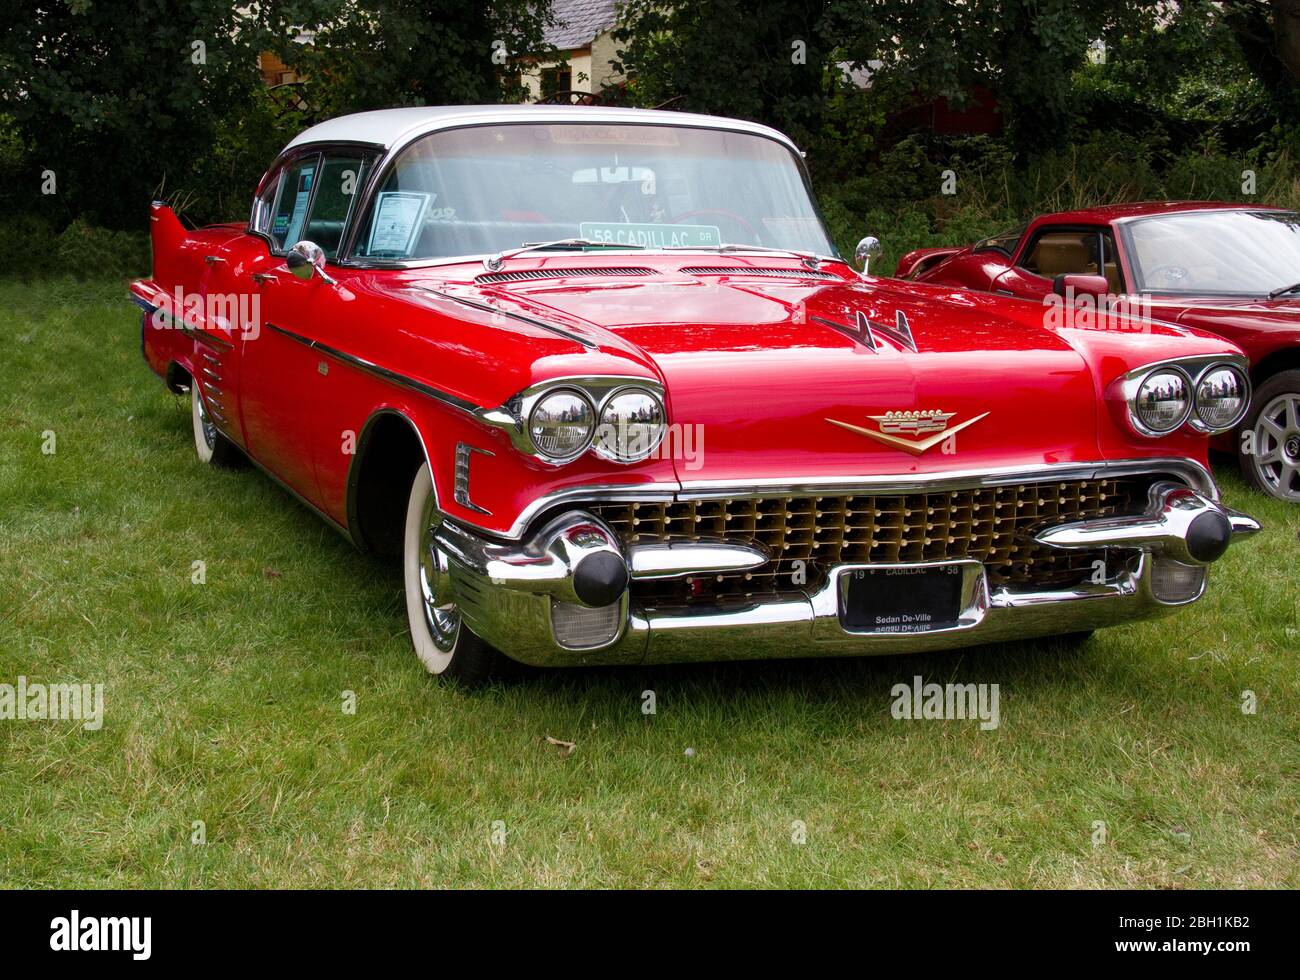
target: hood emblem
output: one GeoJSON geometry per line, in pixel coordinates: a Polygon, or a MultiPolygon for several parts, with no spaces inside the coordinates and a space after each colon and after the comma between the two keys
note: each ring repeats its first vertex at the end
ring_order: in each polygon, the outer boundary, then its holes
{"type": "Polygon", "coordinates": [[[877,352],[879,347],[875,336],[876,332],[887,337],[896,343],[909,349],[913,352],[917,352],[917,346],[905,313],[901,310],[896,310],[894,327],[872,320],[859,310],[855,316],[856,328],[818,316],[811,316],[810,319],[845,334],[873,352],[877,352]]]}
{"type": "Polygon", "coordinates": [[[949,428],[949,421],[957,414],[934,410],[890,411],[882,415],[867,416],[878,426],[879,431],[837,420],[826,418],[829,423],[914,454],[920,455],[943,441],[984,418],[991,413],[986,412],[949,428]]]}

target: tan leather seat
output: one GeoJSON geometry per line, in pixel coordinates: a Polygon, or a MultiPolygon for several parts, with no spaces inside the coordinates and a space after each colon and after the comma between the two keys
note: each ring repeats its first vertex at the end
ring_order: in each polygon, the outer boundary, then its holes
{"type": "Polygon", "coordinates": [[[1062,274],[1084,273],[1097,274],[1096,262],[1091,259],[1088,249],[1077,234],[1045,234],[1037,242],[1034,248],[1030,265],[1042,276],[1051,277],[1062,274]]]}

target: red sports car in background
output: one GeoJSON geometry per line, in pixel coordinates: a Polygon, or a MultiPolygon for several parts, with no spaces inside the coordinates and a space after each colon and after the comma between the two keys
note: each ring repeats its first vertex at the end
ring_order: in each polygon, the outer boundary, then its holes
{"type": "Polygon", "coordinates": [[[1249,404],[1245,358],[1220,336],[1158,324],[1143,333],[1045,328],[1038,309],[996,297],[863,277],[838,256],[818,216],[798,151],[783,134],[748,122],[685,114],[590,107],[403,108],[341,117],[307,130],[288,145],[256,189],[248,222],[187,230],[164,203],[152,208],[153,275],[131,287],[143,314],[143,356],[173,392],[189,394],[197,458],[210,465],[255,461],[356,545],[401,559],[412,647],[431,673],[478,681],[504,656],[535,665],[606,664],[928,651],[1034,636],[1072,634],[1169,613],[1202,597],[1209,565],[1259,524],[1223,506],[1206,464],[1209,434],[1233,428],[1249,404]]]}
{"type": "Polygon", "coordinates": [[[1138,296],[1149,318],[1209,330],[1237,344],[1249,356],[1254,392],[1252,404],[1231,444],[1246,478],[1259,490],[1284,500],[1300,502],[1300,214],[1278,208],[1202,202],[1167,202],[1114,205],[1040,216],[1026,226],[965,247],[920,249],[906,254],[897,265],[896,277],[919,282],[967,288],[1038,301],[1056,295],[1091,296],[1108,300],[1138,296]]]}

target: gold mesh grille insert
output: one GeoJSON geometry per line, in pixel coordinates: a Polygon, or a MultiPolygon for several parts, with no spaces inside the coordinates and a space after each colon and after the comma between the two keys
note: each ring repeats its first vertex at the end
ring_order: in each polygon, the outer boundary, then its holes
{"type": "Polygon", "coordinates": [[[985,564],[991,586],[1013,584],[1039,586],[1074,584],[1086,578],[1098,553],[1057,551],[1032,543],[1027,532],[1040,525],[1109,516],[1127,511],[1145,500],[1146,479],[1107,479],[1084,481],[1026,483],[986,488],[894,495],[798,495],[677,502],[607,503],[593,505],[588,509],[606,522],[626,545],[667,541],[722,540],[737,543],[757,542],[769,548],[774,560],[752,572],[637,585],[639,598],[664,600],[713,599],[798,591],[819,585],[834,565],[849,563],[900,563],[971,558],[985,564]],[[794,585],[799,562],[805,562],[806,585],[794,585]]]}

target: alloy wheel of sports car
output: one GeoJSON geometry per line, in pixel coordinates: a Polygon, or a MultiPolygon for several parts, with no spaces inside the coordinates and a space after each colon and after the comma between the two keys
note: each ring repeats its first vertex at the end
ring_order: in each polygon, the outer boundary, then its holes
{"type": "Polygon", "coordinates": [[[1252,453],[1239,452],[1243,474],[1252,485],[1273,497],[1291,502],[1300,502],[1300,371],[1285,371],[1269,379],[1256,392],[1254,408],[1242,428],[1254,434],[1252,453]]]}
{"type": "Polygon", "coordinates": [[[238,447],[220,433],[209,416],[197,383],[190,383],[192,424],[196,453],[201,463],[214,466],[231,468],[241,465],[244,459],[238,447]]]}
{"type": "Polygon", "coordinates": [[[499,672],[505,659],[472,632],[462,620],[460,611],[451,595],[446,553],[436,544],[435,533],[442,520],[442,513],[437,509],[429,465],[425,463],[415,475],[409,496],[405,527],[403,561],[406,604],[413,647],[421,662],[430,673],[470,685],[480,683],[499,672]]]}

